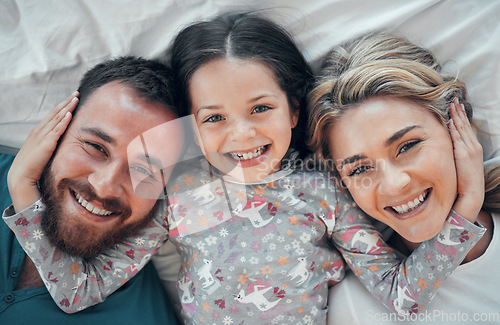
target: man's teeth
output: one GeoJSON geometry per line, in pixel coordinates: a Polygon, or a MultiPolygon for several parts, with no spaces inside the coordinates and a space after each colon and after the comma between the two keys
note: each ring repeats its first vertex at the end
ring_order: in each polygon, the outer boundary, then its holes
{"type": "Polygon", "coordinates": [[[78,203],[90,212],[97,215],[106,216],[112,214],[112,212],[106,210],[102,210],[97,208],[87,201],[80,196],[79,194],[75,193],[75,197],[77,198],[78,203]]]}
{"type": "Polygon", "coordinates": [[[257,149],[252,152],[245,153],[241,154],[237,153],[228,153],[230,154],[232,158],[239,160],[245,160],[252,159],[261,155],[264,151],[266,147],[267,146],[263,146],[257,149]]]}
{"type": "Polygon", "coordinates": [[[410,211],[414,209],[420,205],[424,202],[427,196],[427,193],[423,193],[425,194],[420,194],[420,196],[416,198],[413,201],[409,201],[408,203],[398,206],[394,206],[392,207],[397,213],[402,214],[410,211]]]}

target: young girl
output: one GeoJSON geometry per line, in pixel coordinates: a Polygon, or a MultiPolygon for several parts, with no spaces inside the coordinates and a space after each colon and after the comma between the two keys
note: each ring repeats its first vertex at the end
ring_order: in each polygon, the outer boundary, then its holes
{"type": "MultiPolygon", "coordinates": [[[[442,228],[446,211],[455,203],[454,208],[463,213],[476,214],[479,222],[487,227],[485,235],[467,255],[463,263],[443,285],[426,312],[433,317],[422,322],[440,324],[460,313],[462,321],[471,320],[474,314],[495,315],[498,322],[499,285],[493,270],[500,266],[495,248],[496,242],[493,235],[499,212],[500,166],[488,169],[484,188],[471,187],[461,179],[457,180],[457,174],[469,173],[468,179],[483,182],[481,147],[468,121],[472,115],[472,108],[467,100],[465,85],[455,78],[443,74],[432,53],[399,37],[375,34],[364,37],[334,49],[327,55],[311,101],[313,130],[312,137],[314,146],[324,158],[329,160],[350,193],[362,209],[371,216],[388,225],[396,232],[389,243],[408,256],[422,242],[431,238],[442,228]],[[462,200],[461,205],[454,202],[467,191],[478,200],[462,200]],[[411,206],[404,207],[403,202],[411,202],[411,206]],[[484,198],[483,206],[476,204],[484,198]],[[418,198],[415,205],[413,198],[418,198]]],[[[331,291],[330,321],[336,324],[365,324],[386,323],[389,317],[356,281],[351,275],[331,291]],[[363,311],[354,313],[353,305],[363,311]]],[[[432,272],[422,272],[418,283],[420,287],[439,285],[441,279],[432,272]]],[[[440,256],[440,268],[448,268],[448,261],[440,256]]],[[[394,320],[423,319],[419,318],[390,317],[394,320]]],[[[471,234],[455,231],[457,237],[465,237],[471,234]]]]}
{"type": "MultiPolygon", "coordinates": [[[[416,262],[430,255],[446,254],[435,238],[404,260],[387,247],[380,236],[349,196],[339,191],[328,175],[308,168],[304,135],[299,133],[307,123],[305,110],[308,87],[312,74],[302,55],[286,32],[269,20],[248,13],[222,15],[210,21],[197,23],[184,29],[175,39],[172,49],[172,66],[176,74],[181,102],[186,114],[192,114],[199,135],[198,142],[203,154],[200,158],[183,163],[172,176],[168,185],[168,207],[165,218],[170,239],[182,254],[178,285],[184,320],[188,323],[221,322],[227,324],[244,322],[248,317],[257,318],[259,323],[321,324],[326,320],[328,286],[342,280],[345,269],[341,256],[332,246],[336,246],[350,266],[388,307],[404,314],[417,311],[428,303],[436,288],[418,288],[416,262]],[[400,304],[402,295],[412,298],[400,304]]],[[[144,264],[135,259],[130,269],[130,259],[138,251],[131,249],[122,262],[116,262],[117,254],[112,250],[98,260],[86,261],[61,254],[62,259],[71,259],[78,267],[73,268],[74,272],[56,270],[60,281],[50,284],[55,301],[59,303],[64,296],[69,303],[60,307],[67,312],[73,312],[101,301],[144,264]],[[113,256],[114,262],[106,263],[107,256],[113,256]]],[[[450,224],[477,235],[451,244],[457,251],[447,257],[456,266],[482,235],[482,229],[451,211],[441,235],[446,236],[446,228],[450,224]]],[[[41,258],[39,248],[27,253],[41,268],[41,275],[49,281],[56,268],[50,257],[54,251],[42,237],[41,243],[49,258],[41,258]]],[[[140,254],[151,252],[162,243],[142,246],[140,254]]],[[[452,269],[433,272],[444,281],[452,269]]],[[[9,225],[18,232],[24,227],[9,219],[9,225]]],[[[424,273],[438,264],[426,263],[424,273]]],[[[124,245],[145,240],[133,238],[124,245]]],[[[161,229],[145,230],[158,233],[161,229]]]]}

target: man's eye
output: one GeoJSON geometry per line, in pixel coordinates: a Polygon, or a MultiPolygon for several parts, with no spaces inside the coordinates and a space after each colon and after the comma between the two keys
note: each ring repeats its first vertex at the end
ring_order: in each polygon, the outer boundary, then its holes
{"type": "Polygon", "coordinates": [[[138,173],[151,179],[155,179],[154,173],[153,173],[148,169],[141,166],[130,166],[130,169],[132,173],[138,173]]]}
{"type": "Polygon", "coordinates": [[[260,105],[256,106],[253,110],[254,113],[261,113],[271,109],[269,106],[263,105],[260,105]]]}
{"type": "Polygon", "coordinates": [[[206,118],[204,122],[211,122],[209,123],[217,122],[223,120],[223,117],[220,115],[211,115],[213,116],[209,116],[207,119],[206,118]]]}
{"type": "Polygon", "coordinates": [[[364,166],[359,166],[353,169],[348,175],[349,176],[358,176],[374,168],[372,166],[362,165],[364,166]]]}
{"type": "Polygon", "coordinates": [[[400,148],[398,152],[398,155],[406,152],[421,142],[421,140],[413,140],[408,142],[407,142],[403,144],[400,148]]]}
{"type": "Polygon", "coordinates": [[[98,144],[91,142],[87,142],[89,141],[85,142],[86,145],[91,147],[92,149],[102,153],[107,156],[107,152],[106,151],[103,147],[98,144]]]}

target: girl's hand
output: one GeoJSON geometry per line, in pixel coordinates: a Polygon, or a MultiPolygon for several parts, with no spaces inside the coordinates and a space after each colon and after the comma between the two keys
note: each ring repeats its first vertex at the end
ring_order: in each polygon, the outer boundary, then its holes
{"type": "Polygon", "coordinates": [[[45,167],[52,155],[57,145],[59,139],[66,129],[71,119],[71,113],[77,105],[78,101],[78,92],[75,92],[69,97],[54,108],[36,127],[32,129],[23,145],[15,158],[7,176],[7,181],[9,190],[13,203],[15,211],[20,212],[41,197],[37,187],[37,183],[40,178],[45,167]]]}
{"type": "Polygon", "coordinates": [[[484,176],[482,148],[467,118],[463,104],[459,104],[457,97],[450,104],[450,116],[451,118],[449,126],[450,134],[453,142],[455,162],[457,174],[457,183],[458,197],[454,204],[453,209],[458,213],[470,221],[475,222],[484,200],[484,176]]]}

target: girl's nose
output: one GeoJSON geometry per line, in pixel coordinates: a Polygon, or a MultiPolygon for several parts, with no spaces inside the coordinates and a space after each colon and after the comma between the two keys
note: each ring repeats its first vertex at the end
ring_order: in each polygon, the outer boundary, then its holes
{"type": "Polygon", "coordinates": [[[240,141],[248,139],[256,136],[256,132],[255,127],[253,123],[243,119],[244,120],[235,121],[231,126],[230,132],[230,136],[233,141],[240,141]]]}

